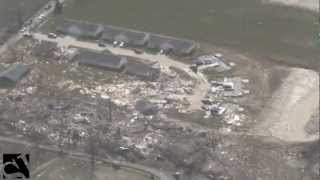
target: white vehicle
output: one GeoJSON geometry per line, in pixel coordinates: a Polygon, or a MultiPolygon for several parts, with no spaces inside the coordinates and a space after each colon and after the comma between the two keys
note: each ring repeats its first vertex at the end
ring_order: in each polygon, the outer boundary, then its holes
{"type": "Polygon", "coordinates": [[[119,47],[124,47],[125,43],[124,42],[120,42],[119,47]]]}
{"type": "Polygon", "coordinates": [[[22,33],[23,33],[28,29],[26,27],[22,27],[19,32],[22,33]]]}
{"type": "Polygon", "coordinates": [[[33,35],[29,32],[25,32],[21,34],[25,37],[31,38],[32,36],[33,35]]]}
{"type": "Polygon", "coordinates": [[[42,14],[37,18],[42,19],[46,16],[43,14],[42,14]]]}
{"type": "Polygon", "coordinates": [[[218,58],[222,58],[223,55],[220,53],[215,53],[214,56],[218,58]]]}
{"type": "Polygon", "coordinates": [[[49,33],[48,36],[48,38],[52,38],[53,39],[57,38],[57,35],[53,33],[49,33]]]}

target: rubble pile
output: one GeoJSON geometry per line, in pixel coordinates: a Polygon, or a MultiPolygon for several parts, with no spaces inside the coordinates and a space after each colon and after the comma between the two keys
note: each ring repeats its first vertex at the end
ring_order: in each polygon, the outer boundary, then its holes
{"type": "Polygon", "coordinates": [[[211,71],[215,72],[220,73],[228,71],[232,69],[233,63],[228,64],[223,61],[222,59],[222,55],[218,53],[214,55],[204,55],[199,57],[195,60],[193,62],[192,69],[196,71],[211,71]]]}
{"type": "MultiPolygon", "coordinates": [[[[211,86],[206,97],[202,101],[202,108],[205,112],[204,118],[207,119],[212,118],[221,120],[229,132],[231,127],[236,126],[241,126],[243,121],[246,120],[245,109],[238,104],[229,102],[236,102],[236,98],[240,98],[246,95],[250,94],[250,92],[247,88],[247,84],[249,83],[249,79],[244,79],[240,77],[225,77],[222,79],[216,78],[217,80],[209,82],[211,86]]],[[[222,54],[216,54],[214,55],[207,55],[198,57],[194,62],[193,68],[196,72],[199,70],[207,70],[211,72],[220,73],[231,70],[233,63],[225,63],[222,59],[222,54]]]]}
{"type": "Polygon", "coordinates": [[[211,85],[210,94],[216,97],[216,98],[233,97],[240,97],[249,94],[250,92],[249,90],[245,89],[245,84],[249,84],[249,80],[247,79],[243,79],[239,77],[233,77],[231,78],[224,78],[223,81],[211,81],[211,85]]]}

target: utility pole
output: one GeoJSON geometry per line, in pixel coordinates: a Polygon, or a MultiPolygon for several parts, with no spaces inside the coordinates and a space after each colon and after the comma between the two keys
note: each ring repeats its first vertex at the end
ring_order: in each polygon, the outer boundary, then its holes
{"type": "Polygon", "coordinates": [[[112,122],[112,104],[111,97],[109,96],[102,95],[101,98],[108,101],[108,116],[107,120],[110,122],[112,122]]]}
{"type": "Polygon", "coordinates": [[[93,180],[95,176],[94,172],[95,172],[96,156],[97,151],[96,142],[97,138],[93,129],[92,129],[88,132],[90,133],[89,136],[89,145],[90,161],[90,169],[89,180],[93,180]]]}
{"type": "Polygon", "coordinates": [[[109,111],[108,109],[109,118],[109,122],[112,122],[112,103],[111,98],[109,98],[108,103],[108,107],[109,111]]]}
{"type": "Polygon", "coordinates": [[[59,1],[61,0],[55,0],[54,14],[56,15],[60,15],[62,13],[63,9],[63,4],[59,1]]]}
{"type": "Polygon", "coordinates": [[[17,18],[18,28],[19,30],[23,25],[23,18],[22,9],[23,3],[19,3],[17,7],[16,14],[17,18]]]}

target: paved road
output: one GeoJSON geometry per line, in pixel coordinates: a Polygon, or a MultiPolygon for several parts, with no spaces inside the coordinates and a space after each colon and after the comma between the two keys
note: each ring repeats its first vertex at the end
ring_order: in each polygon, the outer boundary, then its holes
{"type": "MultiPolygon", "coordinates": [[[[99,158],[99,161],[105,162],[110,164],[114,163],[118,164],[122,167],[128,168],[139,171],[145,172],[154,175],[154,176],[159,178],[159,180],[174,180],[173,176],[167,174],[159,170],[148,167],[141,165],[124,162],[120,162],[115,160],[109,159],[99,158]]],[[[0,142],[10,143],[23,145],[26,146],[35,146],[35,144],[27,141],[13,138],[11,138],[0,136],[0,142]]],[[[80,158],[84,160],[90,161],[90,155],[85,153],[73,151],[63,151],[63,153],[72,158],[76,158],[78,159],[80,158]]],[[[38,145],[38,148],[48,151],[57,153],[61,153],[61,150],[58,148],[45,145],[38,145]]],[[[37,168],[39,170],[46,167],[45,163],[44,165],[37,168]]]]}
{"type": "Polygon", "coordinates": [[[170,67],[170,66],[178,68],[184,71],[191,77],[197,80],[197,84],[194,90],[194,94],[185,97],[189,100],[190,104],[189,110],[191,111],[200,109],[202,104],[201,100],[205,97],[210,86],[205,77],[202,73],[195,74],[194,72],[190,70],[189,65],[173,59],[167,56],[163,55],[157,55],[144,53],[140,54],[136,54],[134,51],[127,49],[110,46],[104,47],[100,47],[96,44],[98,43],[77,40],[77,39],[67,36],[63,37],[59,37],[55,39],[48,38],[47,35],[39,33],[35,33],[33,37],[38,40],[42,41],[43,40],[48,41],[55,42],[61,47],[68,47],[72,46],[100,51],[109,50],[114,54],[135,57],[137,58],[151,60],[159,62],[160,65],[166,67],[170,67]]]}

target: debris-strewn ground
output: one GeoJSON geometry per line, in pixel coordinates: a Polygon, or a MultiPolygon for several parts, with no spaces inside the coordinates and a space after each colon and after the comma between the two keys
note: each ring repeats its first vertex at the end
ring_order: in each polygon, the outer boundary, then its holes
{"type": "MultiPolygon", "coordinates": [[[[35,53],[34,48],[39,48],[39,42],[22,39],[15,48],[2,55],[1,65],[5,68],[15,63],[23,63],[30,66],[31,70],[14,88],[0,90],[0,105],[1,135],[29,140],[37,144],[48,144],[63,149],[68,149],[91,153],[93,146],[98,156],[132,162],[158,168],[177,175],[187,180],[212,179],[280,179],[297,180],[316,177],[314,169],[318,166],[306,156],[300,155],[309,153],[303,151],[308,144],[300,146],[298,150],[294,149],[290,144],[270,138],[251,135],[245,135],[262,120],[257,119],[267,104],[265,100],[270,98],[282,85],[282,80],[286,78],[289,73],[271,63],[257,63],[245,57],[239,56],[229,56],[223,57],[226,64],[235,63],[234,67],[229,71],[219,73],[212,71],[206,72],[207,77],[214,82],[210,82],[210,89],[201,89],[208,94],[205,102],[209,103],[203,110],[191,111],[189,99],[184,97],[192,96],[197,85],[189,75],[183,71],[167,66],[161,67],[162,73],[157,81],[145,81],[125,74],[80,65],[72,58],[77,49],[54,48],[48,53],[35,53]],[[236,91],[224,91],[219,83],[234,82],[236,91]],[[210,114],[205,108],[211,108],[210,114]]],[[[204,50],[203,54],[212,53],[204,50]]]]}

